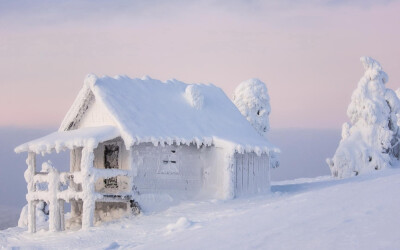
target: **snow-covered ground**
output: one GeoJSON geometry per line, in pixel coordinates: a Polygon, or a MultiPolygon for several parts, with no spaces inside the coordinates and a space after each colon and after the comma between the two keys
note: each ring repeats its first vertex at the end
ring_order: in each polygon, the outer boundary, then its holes
{"type": "Polygon", "coordinates": [[[400,169],[391,169],[376,172],[370,175],[359,176],[344,180],[333,180],[326,176],[310,179],[301,179],[274,183],[270,194],[225,201],[201,201],[183,202],[164,211],[124,219],[87,230],[52,233],[41,231],[35,234],[28,234],[25,229],[15,228],[0,231],[0,246],[7,248],[17,247],[54,249],[59,248],[124,249],[288,249],[400,249],[400,197],[397,192],[400,188],[400,169]]]}

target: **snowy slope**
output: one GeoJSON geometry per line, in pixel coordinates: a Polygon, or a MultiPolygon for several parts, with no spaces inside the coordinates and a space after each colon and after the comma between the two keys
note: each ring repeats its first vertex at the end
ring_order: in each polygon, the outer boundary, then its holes
{"type": "Polygon", "coordinates": [[[26,233],[24,229],[14,228],[0,231],[0,247],[31,247],[52,249],[57,248],[134,249],[400,249],[400,217],[397,213],[400,209],[400,197],[398,193],[400,186],[400,169],[382,171],[378,173],[342,180],[332,180],[327,177],[273,183],[272,194],[228,201],[207,201],[185,202],[162,212],[147,214],[83,231],[60,233],[39,232],[33,235],[26,233]]]}

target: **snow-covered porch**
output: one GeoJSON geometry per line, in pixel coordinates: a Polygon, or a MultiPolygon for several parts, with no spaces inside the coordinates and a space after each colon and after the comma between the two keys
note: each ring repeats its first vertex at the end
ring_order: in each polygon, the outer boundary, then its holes
{"type": "Polygon", "coordinates": [[[28,230],[33,234],[36,230],[36,205],[39,201],[43,201],[47,203],[49,207],[49,231],[58,231],[65,230],[64,208],[65,202],[71,202],[71,217],[77,216],[81,216],[81,221],[82,228],[87,228],[93,226],[96,202],[125,202],[128,206],[131,199],[132,181],[130,170],[114,169],[99,169],[94,167],[95,154],[94,151],[100,143],[115,139],[121,136],[118,131],[114,126],[104,126],[100,127],[83,128],[70,131],[59,131],[33,141],[21,145],[14,150],[17,152],[28,152],[27,163],[28,167],[25,173],[25,178],[27,185],[28,192],[26,196],[28,204],[28,230]],[[61,172],[49,164],[44,162],[41,170],[37,171],[36,156],[38,153],[43,155],[67,150],[71,150],[71,161],[76,150],[80,151],[80,165],[79,169],[70,168],[70,172],[61,172]],[[103,193],[96,190],[95,185],[98,180],[105,179],[114,178],[118,176],[127,176],[127,186],[124,191],[116,189],[112,192],[103,193]]]}

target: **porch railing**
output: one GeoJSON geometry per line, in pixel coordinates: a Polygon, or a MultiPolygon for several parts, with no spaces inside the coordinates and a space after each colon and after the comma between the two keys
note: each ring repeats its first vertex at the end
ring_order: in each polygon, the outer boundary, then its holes
{"type": "MultiPolygon", "coordinates": [[[[111,169],[97,169],[93,167],[93,164],[81,165],[81,171],[77,172],[60,172],[51,166],[47,167],[46,171],[42,172],[36,172],[35,154],[30,152],[27,159],[28,169],[25,175],[28,186],[28,192],[26,196],[28,203],[28,229],[31,233],[36,232],[36,205],[38,201],[45,201],[49,206],[49,231],[60,231],[65,230],[64,208],[65,202],[83,200],[82,223],[82,228],[87,228],[93,226],[95,203],[97,201],[116,202],[125,201],[129,202],[132,195],[132,178],[128,178],[128,184],[127,191],[117,191],[110,193],[95,192],[95,184],[98,179],[103,178],[109,178],[121,176],[131,177],[133,173],[129,170],[111,169]],[[41,185],[48,188],[37,188],[41,185]]],[[[94,162],[89,159],[89,163],[94,162]]],[[[82,159],[85,155],[86,154],[82,154],[82,159]]]]}

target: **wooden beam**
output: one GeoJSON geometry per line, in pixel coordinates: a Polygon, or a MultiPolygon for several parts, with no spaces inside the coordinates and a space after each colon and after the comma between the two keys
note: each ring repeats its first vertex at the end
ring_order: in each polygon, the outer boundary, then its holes
{"type": "Polygon", "coordinates": [[[93,226],[94,222],[95,198],[95,180],[94,175],[92,172],[93,167],[94,157],[93,149],[89,147],[84,147],[82,150],[81,166],[81,170],[83,177],[82,183],[83,201],[82,224],[82,229],[86,229],[93,226]]]}
{"type": "Polygon", "coordinates": [[[36,202],[34,201],[29,201],[28,204],[28,229],[29,233],[35,233],[36,231],[36,202]]]}
{"type": "MultiPolygon", "coordinates": [[[[36,155],[33,151],[28,153],[27,163],[28,167],[27,171],[29,176],[26,176],[27,185],[28,193],[35,192],[35,189],[34,176],[36,172],[36,155]]],[[[36,232],[36,201],[32,200],[28,200],[28,230],[31,234],[36,232]]]]}
{"type": "Polygon", "coordinates": [[[58,207],[59,205],[59,210],[60,216],[59,214],[60,222],[60,230],[63,231],[65,230],[65,220],[64,207],[65,201],[63,199],[59,199],[58,202],[59,202],[58,207]]]}

